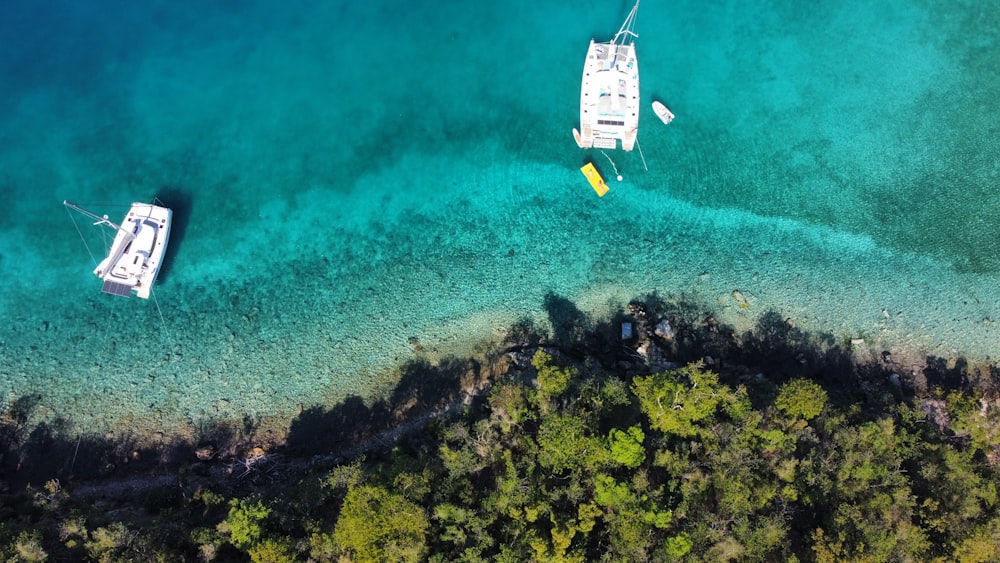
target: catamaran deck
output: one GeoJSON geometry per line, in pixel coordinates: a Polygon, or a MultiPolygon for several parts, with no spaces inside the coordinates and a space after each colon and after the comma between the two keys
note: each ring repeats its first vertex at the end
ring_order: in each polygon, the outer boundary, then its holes
{"type": "Polygon", "coordinates": [[[111,223],[107,215],[101,216],[64,200],[65,206],[96,220],[95,226],[105,226],[114,230],[116,234],[107,256],[94,268],[94,274],[103,280],[102,292],[127,298],[134,291],[139,298],[148,299],[162,263],[169,238],[172,211],[167,207],[133,201],[129,211],[120,224],[111,223]]]}
{"type": "Polygon", "coordinates": [[[617,148],[617,141],[621,140],[623,150],[630,151],[634,147],[638,130],[639,108],[639,79],[637,59],[634,44],[617,42],[597,43],[591,40],[584,66],[581,88],[581,129],[577,137],[578,144],[583,148],[595,147],[613,149],[617,148]]]}
{"type": "Polygon", "coordinates": [[[112,250],[108,257],[93,272],[104,280],[102,292],[127,297],[134,291],[139,298],[148,299],[153,285],[156,280],[167,245],[172,214],[171,210],[160,206],[136,202],[122,221],[112,245],[112,250]]]}

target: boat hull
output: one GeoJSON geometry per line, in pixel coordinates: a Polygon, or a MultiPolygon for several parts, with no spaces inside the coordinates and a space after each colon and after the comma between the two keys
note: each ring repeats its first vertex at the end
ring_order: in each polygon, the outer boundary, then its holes
{"type": "Polygon", "coordinates": [[[658,101],[654,101],[652,104],[653,111],[664,124],[669,124],[673,120],[675,116],[665,105],[658,101]]]}
{"type": "Polygon", "coordinates": [[[634,43],[623,44],[612,42],[598,43],[591,40],[585,61],[581,85],[580,112],[580,130],[574,134],[578,145],[582,148],[590,147],[617,149],[620,140],[622,150],[631,151],[635,145],[639,120],[639,74],[634,43]]]}
{"type": "Polygon", "coordinates": [[[111,247],[108,257],[103,260],[94,271],[95,275],[105,281],[101,291],[115,295],[126,297],[134,293],[140,298],[147,299],[157,278],[168,245],[172,215],[172,210],[164,207],[143,203],[133,203],[122,222],[111,247]]]}

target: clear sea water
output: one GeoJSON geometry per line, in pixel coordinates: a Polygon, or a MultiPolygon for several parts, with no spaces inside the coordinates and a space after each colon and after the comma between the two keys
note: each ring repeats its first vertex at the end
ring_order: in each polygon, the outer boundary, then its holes
{"type": "Polygon", "coordinates": [[[524,317],[546,324],[545,296],[556,295],[597,317],[651,292],[700,304],[737,330],[751,330],[759,316],[773,310],[806,330],[865,340],[861,354],[887,349],[924,356],[993,360],[1000,354],[1000,63],[1000,12],[992,2],[952,0],[796,1],[642,1],[637,19],[643,110],[639,138],[648,173],[638,153],[581,151],[573,142],[583,58],[589,39],[610,39],[631,6],[620,0],[468,2],[220,1],[8,0],[0,16],[0,265],[0,403],[30,403],[32,420],[67,433],[143,437],[189,434],[215,420],[292,419],[300,410],[390,386],[396,366],[414,357],[414,337],[429,354],[460,354],[524,317]],[[61,204],[65,198],[115,218],[136,200],[170,202],[176,212],[170,259],[155,290],[157,302],[102,295],[87,248],[102,253],[100,230],[76,216],[83,240],[61,204]],[[577,169],[590,158],[601,168],[613,189],[599,200],[577,169]],[[678,117],[669,127],[659,124],[648,105],[654,98],[664,101],[678,117]],[[737,289],[751,305],[742,309],[731,296],[737,289]]]}

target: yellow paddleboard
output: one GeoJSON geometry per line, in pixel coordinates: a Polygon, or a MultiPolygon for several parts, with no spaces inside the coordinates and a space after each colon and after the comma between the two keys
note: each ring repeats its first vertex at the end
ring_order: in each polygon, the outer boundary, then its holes
{"type": "Polygon", "coordinates": [[[588,163],[580,169],[583,174],[599,197],[603,197],[609,190],[609,188],[600,174],[592,163],[588,163]]]}

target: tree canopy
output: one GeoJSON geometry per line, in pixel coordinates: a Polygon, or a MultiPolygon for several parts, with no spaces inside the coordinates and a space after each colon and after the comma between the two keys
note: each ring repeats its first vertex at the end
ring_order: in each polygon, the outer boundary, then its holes
{"type": "Polygon", "coordinates": [[[856,402],[833,401],[820,381],[797,377],[778,384],[739,373],[721,374],[699,363],[651,373],[620,374],[568,362],[555,353],[538,350],[529,367],[497,376],[490,390],[464,408],[448,412],[389,447],[308,471],[291,480],[274,479],[247,492],[213,490],[194,480],[144,500],[144,520],[118,520],[107,514],[130,514],[79,503],[56,482],[2,501],[12,508],[0,526],[0,556],[6,560],[57,560],[444,561],[995,561],[1000,534],[995,400],[985,391],[906,397],[890,387],[869,386],[856,402]],[[949,410],[950,418],[928,419],[928,403],[949,410]]]}

